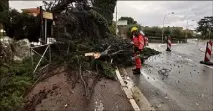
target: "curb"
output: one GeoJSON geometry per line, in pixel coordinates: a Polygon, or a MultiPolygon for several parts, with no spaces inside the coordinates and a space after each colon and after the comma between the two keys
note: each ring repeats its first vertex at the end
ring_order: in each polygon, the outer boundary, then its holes
{"type": "MultiPolygon", "coordinates": [[[[115,70],[116,74],[116,75],[122,87],[122,89],[126,95],[130,102],[134,110],[135,111],[144,110],[148,110],[155,111],[155,109],[151,107],[150,103],[148,101],[145,97],[141,92],[139,88],[136,88],[138,87],[132,84],[131,86],[129,85],[128,84],[128,80],[124,80],[128,78],[124,77],[124,79],[122,78],[118,69],[118,68],[115,70]],[[123,82],[125,81],[126,83],[123,82]]],[[[127,73],[125,69],[123,68],[121,69],[123,69],[125,74],[123,75],[127,75],[127,73]]],[[[129,77],[128,79],[130,79],[129,77]]]]}
{"type": "Polygon", "coordinates": [[[119,71],[118,70],[118,69],[115,70],[116,74],[116,75],[122,87],[122,89],[126,95],[129,100],[129,101],[131,104],[134,110],[135,111],[141,110],[140,109],[138,105],[137,105],[135,100],[134,100],[132,95],[133,95],[130,89],[128,89],[128,88],[125,84],[121,76],[119,71]]]}

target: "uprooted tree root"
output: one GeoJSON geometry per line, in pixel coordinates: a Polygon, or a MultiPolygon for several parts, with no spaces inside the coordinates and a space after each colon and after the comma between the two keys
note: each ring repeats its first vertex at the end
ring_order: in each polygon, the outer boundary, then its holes
{"type": "Polygon", "coordinates": [[[87,100],[89,100],[91,97],[93,93],[94,89],[94,88],[97,83],[101,78],[102,77],[101,75],[91,71],[84,71],[83,73],[79,67],[79,72],[71,73],[69,72],[71,71],[67,72],[67,78],[70,83],[71,81],[72,86],[71,86],[73,90],[75,88],[76,84],[80,82],[83,85],[84,89],[84,95],[87,100]]]}

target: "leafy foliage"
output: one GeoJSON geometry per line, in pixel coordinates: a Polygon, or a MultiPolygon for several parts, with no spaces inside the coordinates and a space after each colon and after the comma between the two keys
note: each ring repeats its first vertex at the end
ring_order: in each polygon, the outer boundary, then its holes
{"type": "Polygon", "coordinates": [[[4,11],[9,9],[9,0],[1,0],[0,3],[0,12],[4,11]]]}
{"type": "Polygon", "coordinates": [[[150,48],[144,48],[142,52],[141,51],[142,58],[144,56],[149,57],[155,55],[160,54],[160,52],[150,48]]]}
{"type": "Polygon", "coordinates": [[[2,23],[6,32],[7,36],[8,36],[17,40],[24,39],[22,38],[27,38],[31,41],[36,41],[38,38],[40,30],[39,28],[39,21],[38,17],[36,17],[29,15],[25,13],[20,13],[16,10],[14,9],[10,9],[12,10],[6,10],[2,12],[0,12],[0,23],[2,23]]]}
{"type": "Polygon", "coordinates": [[[198,22],[198,26],[196,30],[198,31],[196,32],[200,32],[204,39],[205,38],[209,38],[209,30],[211,33],[210,37],[213,38],[213,33],[212,35],[213,31],[213,16],[208,16],[206,17],[205,17],[199,21],[198,22]]]}
{"type": "MultiPolygon", "coordinates": [[[[155,26],[151,27],[146,26],[142,26],[135,21],[132,17],[122,17],[118,20],[127,20],[127,25],[128,23],[127,28],[128,28],[127,37],[130,37],[131,36],[131,32],[130,31],[133,26],[139,27],[138,28],[138,29],[143,31],[147,37],[159,37],[159,40],[162,35],[162,28],[160,27],[155,26]]],[[[182,29],[184,28],[178,27],[164,27],[164,36],[169,36],[169,35],[174,39],[184,39],[185,37],[185,35],[186,31],[184,30],[182,29]]],[[[191,38],[193,35],[194,34],[190,31],[187,31],[188,34],[188,38],[191,38]]]]}
{"type": "Polygon", "coordinates": [[[94,5],[93,3],[94,9],[94,10],[98,12],[100,14],[105,18],[107,19],[109,25],[113,24],[112,23],[114,10],[117,0],[94,0],[94,5]]]}
{"type": "Polygon", "coordinates": [[[112,25],[109,26],[110,33],[113,35],[117,34],[116,33],[116,23],[113,21],[112,25]]]}
{"type": "MultiPolygon", "coordinates": [[[[30,85],[31,87],[31,85],[36,78],[33,78],[32,69],[33,69],[32,65],[31,60],[32,59],[28,58],[23,61],[24,62],[19,63],[13,62],[4,63],[0,63],[0,85],[1,83],[0,92],[0,109],[9,110],[15,110],[21,106],[23,101],[23,94],[30,85]]],[[[35,62],[38,61],[38,57],[35,57],[35,62]]]]}
{"type": "MultiPolygon", "coordinates": [[[[164,36],[169,36],[169,35],[174,39],[185,39],[186,30],[185,29],[184,31],[182,27],[164,27],[164,32],[164,36]]],[[[160,27],[155,27],[157,26],[152,27],[144,26],[146,27],[142,26],[142,29],[145,34],[145,35],[149,37],[149,36],[154,37],[159,37],[159,39],[162,35],[162,31],[163,29],[160,27]]],[[[193,36],[193,32],[189,30],[187,30],[187,32],[188,38],[192,38],[193,36]]]]}

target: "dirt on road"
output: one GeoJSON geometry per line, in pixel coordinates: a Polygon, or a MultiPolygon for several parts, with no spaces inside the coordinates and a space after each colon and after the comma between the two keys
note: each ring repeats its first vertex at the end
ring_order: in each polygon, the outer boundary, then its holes
{"type": "Polygon", "coordinates": [[[77,72],[72,72],[68,73],[64,71],[59,71],[59,73],[47,78],[36,84],[30,92],[26,95],[25,99],[25,103],[22,108],[21,110],[25,111],[46,110],[93,110],[97,111],[108,110],[133,110],[133,109],[126,96],[122,90],[121,90],[119,82],[103,78],[98,76],[92,72],[86,72],[82,73],[82,77],[78,76],[77,72]]]}

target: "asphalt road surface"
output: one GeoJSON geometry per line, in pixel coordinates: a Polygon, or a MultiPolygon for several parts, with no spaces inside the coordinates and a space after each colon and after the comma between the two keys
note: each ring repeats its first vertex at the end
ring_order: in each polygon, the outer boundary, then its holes
{"type": "MultiPolygon", "coordinates": [[[[213,110],[213,66],[208,66],[198,63],[204,59],[204,53],[200,49],[201,47],[205,47],[205,42],[201,42],[197,44],[197,42],[193,40],[189,40],[188,44],[177,44],[172,46],[172,52],[165,52],[166,45],[160,44],[150,44],[150,47],[163,52],[162,54],[150,57],[149,59],[145,61],[145,64],[142,69],[142,75],[137,75],[132,77],[132,78],[136,85],[137,85],[153,107],[157,110],[213,110]]],[[[127,72],[131,74],[131,68],[127,68],[127,72]]]]}

